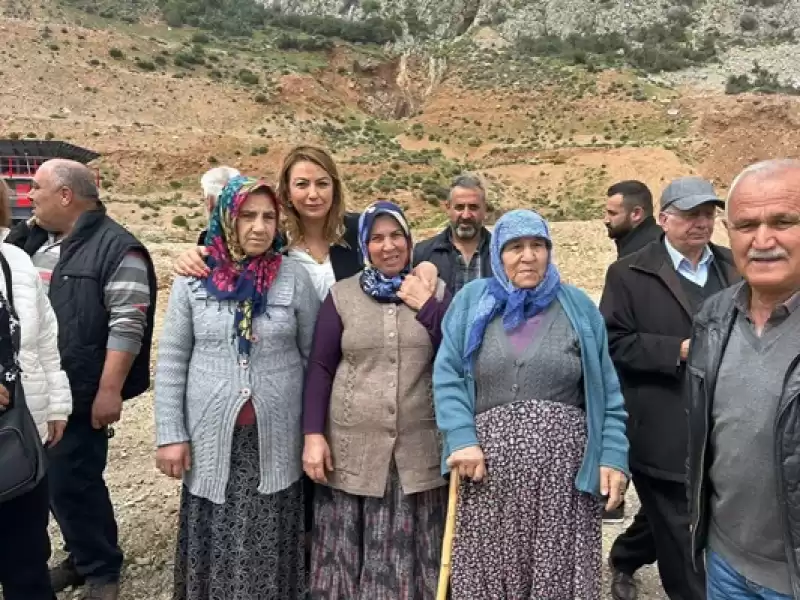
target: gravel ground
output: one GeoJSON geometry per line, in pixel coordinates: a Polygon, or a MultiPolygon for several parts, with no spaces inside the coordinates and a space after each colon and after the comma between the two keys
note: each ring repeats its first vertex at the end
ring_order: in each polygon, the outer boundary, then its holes
{"type": "MultiPolygon", "coordinates": [[[[160,475],[154,467],[153,452],[152,397],[146,395],[126,405],[122,422],[116,428],[116,436],[112,439],[107,476],[119,523],[121,543],[126,555],[126,562],[123,578],[121,600],[167,600],[171,598],[171,572],[173,561],[173,546],[176,531],[179,483],[160,475]]],[[[656,570],[651,566],[639,572],[640,598],[647,600],[665,599],[656,570]]],[[[604,531],[604,549],[606,556],[612,541],[625,524],[605,526],[604,531]]],[[[56,528],[52,528],[55,559],[61,559],[60,539],[56,528]]],[[[628,521],[639,503],[632,491],[627,500],[628,521]]],[[[62,593],[61,600],[78,598],[79,591],[62,593]]]]}

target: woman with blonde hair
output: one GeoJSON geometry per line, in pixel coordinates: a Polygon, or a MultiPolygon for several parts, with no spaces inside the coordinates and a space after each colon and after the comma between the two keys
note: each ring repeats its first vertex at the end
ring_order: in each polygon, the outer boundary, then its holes
{"type": "MultiPolygon", "coordinates": [[[[358,233],[359,213],[347,212],[345,192],[338,167],[330,153],[316,146],[300,145],[291,149],[284,158],[279,172],[277,193],[282,213],[283,232],[287,243],[286,254],[301,264],[309,274],[320,301],[324,300],[333,284],[357,274],[363,267],[363,259],[359,248],[358,233]]],[[[175,270],[178,275],[204,277],[209,271],[205,261],[206,249],[202,246],[185,251],[176,261],[175,270]]],[[[415,271],[432,287],[436,282],[438,270],[429,262],[419,264],[415,271]]],[[[314,488],[310,480],[306,479],[306,531],[310,533],[312,525],[312,504],[314,488]]]]}

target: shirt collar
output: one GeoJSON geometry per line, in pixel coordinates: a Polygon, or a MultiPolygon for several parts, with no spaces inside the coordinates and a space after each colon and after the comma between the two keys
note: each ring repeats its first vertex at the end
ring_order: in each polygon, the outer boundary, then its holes
{"type": "MultiPolygon", "coordinates": [[[[670,243],[666,236],[664,236],[664,242],[665,246],[675,270],[678,271],[682,265],[684,265],[692,270],[696,270],[691,262],[670,243]]],[[[713,260],[714,256],[708,244],[704,248],[704,249],[698,264],[698,269],[703,266],[709,263],[713,260]]]]}
{"type": "MultiPolygon", "coordinates": [[[[800,307],[800,292],[796,292],[780,305],[776,307],[771,318],[776,318],[787,317],[800,307]]],[[[749,315],[750,301],[750,287],[745,281],[740,287],[736,295],[734,300],[736,308],[745,315],[749,315]]]]}

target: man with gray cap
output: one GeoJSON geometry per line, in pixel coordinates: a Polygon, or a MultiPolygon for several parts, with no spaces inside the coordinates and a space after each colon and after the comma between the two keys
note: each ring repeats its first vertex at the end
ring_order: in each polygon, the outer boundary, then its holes
{"type": "MultiPolygon", "coordinates": [[[[655,541],[656,557],[663,587],[672,600],[691,600],[705,598],[705,576],[691,567],[689,520],[685,486],[688,430],[682,387],[693,316],[706,299],[739,280],[730,251],[711,243],[717,209],[724,207],[709,181],[696,177],[686,177],[672,181],[662,193],[659,221],[665,235],[642,249],[615,262],[608,270],[600,307],[607,324],[610,354],[619,374],[628,411],[629,461],[635,486],[655,541]]],[[[625,600],[636,598],[636,586],[632,576],[637,565],[615,564],[614,556],[622,553],[612,550],[612,597],[625,600]]],[[[618,544],[625,544],[624,533],[618,544]]]]}

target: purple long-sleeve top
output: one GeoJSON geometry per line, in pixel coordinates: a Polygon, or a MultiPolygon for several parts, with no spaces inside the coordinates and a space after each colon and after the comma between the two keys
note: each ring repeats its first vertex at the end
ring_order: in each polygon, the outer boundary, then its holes
{"type": "MultiPolygon", "coordinates": [[[[305,434],[324,434],[326,424],[333,381],[342,356],[341,344],[343,325],[331,295],[328,294],[318,314],[312,348],[308,364],[304,397],[303,425],[305,434]]],[[[437,300],[434,295],[421,307],[416,316],[416,320],[427,329],[435,355],[442,340],[441,326],[442,320],[452,298],[450,292],[446,290],[441,300],[437,300]]]]}

